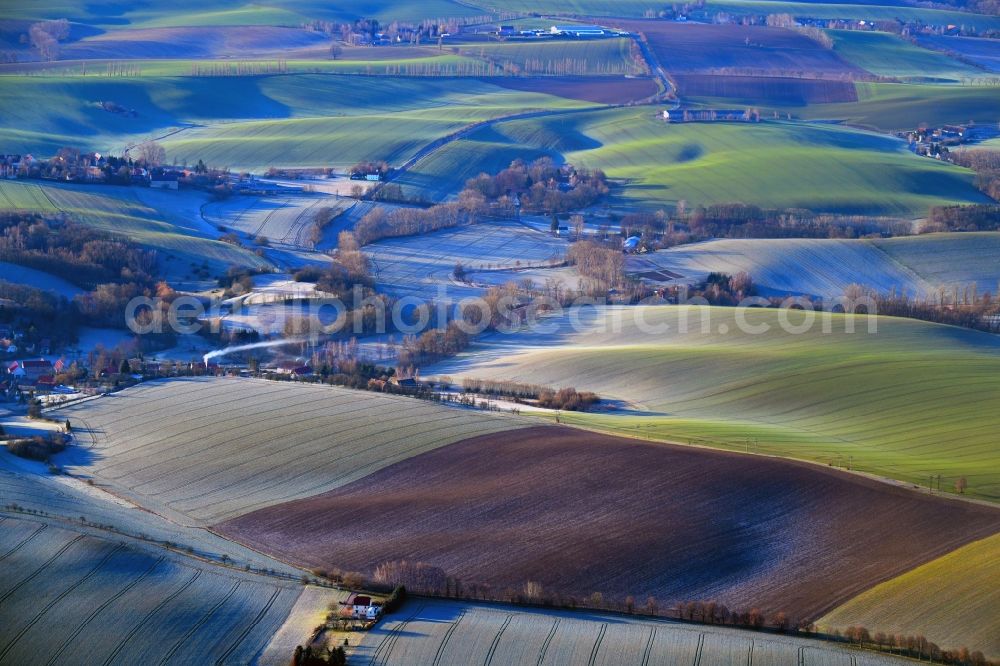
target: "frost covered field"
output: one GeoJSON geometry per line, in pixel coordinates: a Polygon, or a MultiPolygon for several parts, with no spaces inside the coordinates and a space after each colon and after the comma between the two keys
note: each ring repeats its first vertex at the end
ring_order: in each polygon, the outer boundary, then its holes
{"type": "Polygon", "coordinates": [[[255,238],[264,238],[273,243],[291,245],[299,247],[309,247],[313,244],[310,236],[316,216],[325,208],[330,209],[333,215],[339,214],[352,201],[329,195],[304,193],[261,197],[233,197],[227,200],[209,203],[203,209],[204,219],[218,227],[241,232],[255,238]]]}
{"type": "MultiPolygon", "coordinates": [[[[519,279],[516,270],[551,266],[562,262],[568,245],[566,241],[513,221],[492,221],[416,236],[382,240],[366,247],[373,264],[373,271],[380,288],[394,295],[405,296],[411,295],[426,299],[438,297],[438,287],[445,287],[449,296],[459,298],[480,293],[481,288],[456,281],[453,274],[458,262],[478,281],[485,271],[503,270],[514,280],[519,279]]],[[[537,280],[538,270],[532,275],[537,280]]]]}
{"type": "Polygon", "coordinates": [[[941,288],[949,292],[974,284],[979,292],[997,293],[1000,276],[1000,263],[994,259],[1000,251],[1000,238],[991,233],[947,233],[873,240],[817,239],[738,239],[716,240],[680,246],[650,254],[628,257],[629,273],[656,279],[655,271],[667,271],[679,276],[672,281],[679,283],[692,283],[704,280],[710,272],[734,273],[744,271],[749,272],[761,296],[804,295],[836,299],[850,284],[861,284],[883,293],[893,290],[921,297],[934,294],[941,288]]]}
{"type": "Polygon", "coordinates": [[[53,418],[70,418],[81,441],[81,460],[64,462],[73,473],[97,478],[159,513],[212,524],[263,507],[328,491],[405,458],[463,439],[523,425],[520,419],[448,408],[417,399],[323,386],[259,380],[204,378],[150,383],[53,412],[53,418]]]}
{"type": "Polygon", "coordinates": [[[194,663],[243,664],[253,661],[284,622],[301,592],[301,586],[279,579],[205,565],[180,555],[68,528],[36,517],[0,517],[0,559],[4,574],[0,580],[0,602],[4,610],[0,631],[0,662],[14,664],[109,664],[194,663]]]}
{"type": "Polygon", "coordinates": [[[696,626],[624,616],[527,609],[507,606],[419,600],[411,603],[367,633],[351,660],[367,666],[390,666],[398,664],[455,664],[459,663],[564,665],[677,664],[779,666],[794,664],[809,666],[874,666],[909,663],[901,659],[843,648],[824,642],[779,635],[752,633],[719,627],[696,626]]]}

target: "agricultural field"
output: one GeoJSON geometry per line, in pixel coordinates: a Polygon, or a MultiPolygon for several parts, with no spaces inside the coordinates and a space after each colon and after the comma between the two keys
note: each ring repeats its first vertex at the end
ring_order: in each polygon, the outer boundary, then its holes
{"type": "Polygon", "coordinates": [[[936,295],[940,288],[949,292],[975,284],[979,293],[997,293],[1000,282],[1000,265],[994,259],[1000,251],[1000,234],[983,232],[970,234],[958,233],[870,240],[809,239],[726,239],[679,246],[651,254],[628,257],[627,269],[632,273],[659,281],[656,271],[664,271],[677,276],[672,283],[700,283],[712,272],[734,273],[744,271],[750,273],[761,296],[804,295],[832,299],[841,297],[850,284],[862,284],[885,294],[892,291],[922,298],[936,295]]]}
{"type": "MultiPolygon", "coordinates": [[[[48,521],[69,522],[89,528],[99,527],[106,535],[123,536],[158,545],[169,542],[177,548],[202,560],[214,562],[229,561],[235,566],[274,571],[290,580],[298,580],[302,571],[200,528],[169,520],[153,512],[144,510],[109,491],[108,486],[99,483],[89,484],[65,475],[52,475],[45,464],[19,458],[0,448],[0,511],[7,511],[11,504],[18,506],[21,515],[28,512],[44,517],[48,521]]],[[[69,456],[79,463],[88,459],[87,453],[73,447],[69,456]]],[[[18,432],[8,422],[7,431],[18,432]]]]}
{"type": "Polygon", "coordinates": [[[816,120],[840,120],[855,126],[872,128],[881,131],[908,130],[924,124],[935,126],[973,122],[993,124],[1000,115],[1000,97],[995,86],[948,86],[923,84],[871,83],[861,82],[856,83],[858,103],[834,103],[788,110],[798,117],[816,120]]]}
{"type": "Polygon", "coordinates": [[[895,78],[902,81],[952,83],[969,82],[992,75],[981,68],[965,64],[942,53],[918,47],[890,33],[833,30],[828,32],[834,42],[834,52],[844,60],[876,75],[895,78]]]}
{"type": "Polygon", "coordinates": [[[689,306],[645,306],[637,308],[606,307],[574,314],[545,320],[531,333],[487,337],[456,358],[424,369],[424,375],[493,378],[550,386],[574,386],[626,404],[626,408],[601,412],[562,414],[562,422],[641,437],[799,458],[853,469],[926,486],[930,475],[942,475],[944,490],[965,476],[971,496],[997,501],[1000,497],[1000,461],[991,434],[1000,424],[1000,416],[985,407],[1000,396],[995,376],[1000,366],[1000,341],[991,334],[906,319],[835,315],[817,316],[809,327],[810,314],[771,310],[751,310],[739,315],[732,309],[689,306]]]}
{"type": "Polygon", "coordinates": [[[799,17],[818,19],[835,19],[877,21],[913,21],[941,27],[956,25],[983,33],[1000,28],[1000,17],[954,10],[932,9],[921,7],[904,6],[892,3],[836,3],[804,1],[796,2],[777,0],[712,0],[705,5],[708,12],[726,12],[735,16],[755,15],[762,16],[778,13],[787,13],[799,17]]]}
{"type": "Polygon", "coordinates": [[[844,60],[833,50],[828,49],[809,37],[789,29],[753,26],[698,24],[687,24],[668,21],[626,21],[614,23],[616,27],[644,34],[661,65],[671,74],[711,74],[725,76],[753,75],[764,76],[791,76],[816,79],[845,79],[864,74],[864,70],[844,60]]]}
{"type": "Polygon", "coordinates": [[[975,233],[935,234],[874,240],[873,244],[898,263],[908,267],[930,284],[947,287],[962,287],[975,283],[978,293],[1000,294],[1000,263],[996,259],[1000,254],[1000,233],[975,233]]]}
{"type": "Polygon", "coordinates": [[[981,649],[991,660],[1000,657],[1000,639],[986,618],[996,618],[1000,608],[1000,593],[995,586],[982,583],[1000,578],[1000,533],[967,545],[866,591],[821,618],[818,622],[824,626],[842,628],[851,625],[866,626],[870,631],[899,632],[918,625],[929,639],[941,645],[968,646],[970,650],[981,649]]]}
{"type": "Polygon", "coordinates": [[[128,29],[103,32],[69,43],[61,49],[59,56],[62,60],[172,58],[269,57],[286,57],[297,52],[325,52],[330,40],[321,33],[298,28],[267,26],[240,27],[232,26],[205,27],[128,29]]]}
{"type": "Polygon", "coordinates": [[[181,0],[167,4],[139,5],[118,10],[104,11],[100,7],[73,0],[61,0],[57,2],[45,2],[41,0],[28,0],[4,11],[7,16],[24,20],[67,18],[74,22],[110,30],[126,30],[159,27],[214,26],[283,26],[298,27],[312,19],[331,21],[351,21],[362,18],[375,18],[385,21],[419,21],[427,19],[475,16],[487,13],[451,0],[428,0],[417,3],[405,0],[375,0],[362,8],[340,3],[334,5],[316,0],[301,2],[289,0],[274,0],[265,5],[248,4],[243,0],[222,0],[209,6],[196,0],[181,0]]]}
{"type": "Polygon", "coordinates": [[[44,213],[62,213],[77,222],[109,233],[127,236],[135,242],[157,251],[164,277],[176,285],[200,280],[199,273],[206,267],[212,277],[223,273],[230,265],[270,269],[270,264],[249,250],[216,240],[220,232],[203,221],[198,211],[207,198],[202,193],[160,191],[137,187],[113,186],[88,186],[18,181],[0,181],[0,208],[10,210],[29,210],[44,213]]]}
{"type": "Polygon", "coordinates": [[[939,36],[919,36],[918,41],[922,46],[949,54],[995,73],[1000,73],[1000,44],[995,40],[978,38],[939,36]]]}
{"type": "Polygon", "coordinates": [[[76,295],[84,292],[81,288],[51,274],[38,270],[0,261],[0,281],[20,284],[50,292],[68,299],[72,299],[76,295]]]}
{"type": "Polygon", "coordinates": [[[541,426],[475,437],[402,460],[335,490],[245,514],[215,526],[221,534],[299,565],[369,572],[384,562],[408,560],[439,567],[472,594],[483,585],[497,593],[535,582],[550,595],[582,601],[597,590],[610,600],[653,595],[664,605],[709,598],[733,608],[757,607],[798,619],[812,618],[870,585],[1000,529],[1000,513],[993,508],[923,495],[876,481],[808,464],[614,437],[558,426],[541,426]],[[859,515],[879,517],[880,529],[841,536],[859,515]]]}
{"type": "Polygon", "coordinates": [[[922,216],[929,207],[947,202],[983,202],[986,198],[973,187],[971,172],[915,156],[896,138],[829,125],[778,122],[665,124],[648,108],[587,112],[558,117],[515,120],[486,127],[449,144],[419,162],[398,181],[408,191],[436,199],[447,191],[458,192],[467,179],[483,171],[498,171],[516,157],[531,159],[544,155],[582,167],[602,168],[610,178],[623,182],[623,187],[613,193],[611,203],[621,207],[663,207],[685,200],[689,206],[738,201],[772,208],[795,207],[839,213],[922,216]]]}
{"type": "MultiPolygon", "coordinates": [[[[795,2],[779,0],[710,0],[703,9],[691,11],[691,18],[702,20],[721,11],[735,17],[788,13],[795,16],[821,19],[890,20],[904,19],[939,26],[954,24],[985,31],[1000,28],[1000,18],[954,10],[940,10],[886,3],[865,2],[859,3],[795,2]]],[[[488,9],[516,12],[552,14],[570,16],[612,17],[603,22],[618,25],[617,17],[643,18],[652,8],[646,0],[620,0],[610,3],[605,0],[509,0],[501,4],[495,0],[476,0],[475,5],[488,9]]]]}
{"type": "Polygon", "coordinates": [[[631,54],[632,40],[627,38],[592,40],[537,40],[463,44],[458,47],[460,54],[495,63],[512,73],[542,75],[574,75],[578,76],[595,75],[639,75],[647,73],[637,65],[631,54]]]}
{"type": "Polygon", "coordinates": [[[815,105],[857,102],[858,96],[855,84],[848,80],[832,80],[770,76],[723,76],[704,74],[680,74],[673,77],[685,102],[695,101],[714,108],[779,107],[800,107],[815,105]]]}
{"type": "Polygon", "coordinates": [[[542,274],[563,262],[568,243],[564,240],[515,222],[492,221],[439,231],[419,236],[384,239],[363,248],[372,261],[372,272],[380,289],[395,296],[416,296],[425,300],[437,299],[441,288],[448,297],[456,300],[481,293],[482,288],[454,279],[455,266],[459,263],[472,274],[471,282],[494,283],[487,277],[488,273],[500,272],[514,281],[518,280],[517,272],[531,268],[540,269],[542,274]]]}
{"type": "Polygon", "coordinates": [[[536,92],[521,92],[470,79],[459,88],[447,77],[416,78],[322,74],[293,74],[266,76],[144,76],[113,78],[93,74],[86,76],[0,76],[0,111],[8,121],[0,133],[5,150],[50,155],[66,145],[105,152],[120,151],[149,137],[160,137],[170,161],[193,163],[200,159],[211,165],[238,168],[277,166],[351,166],[360,159],[400,160],[428,142],[472,122],[531,109],[587,107],[586,103],[536,92]],[[135,115],[107,112],[99,104],[108,100],[135,111],[135,115]]]}
{"type": "Polygon", "coordinates": [[[280,196],[248,197],[237,197],[209,203],[202,208],[201,214],[205,221],[217,227],[239,232],[254,238],[265,238],[273,244],[307,248],[313,245],[311,236],[317,215],[327,212],[335,217],[352,205],[354,200],[323,194],[302,193],[280,196]]]}
{"type": "Polygon", "coordinates": [[[185,523],[208,524],[237,516],[251,510],[331,490],[407,457],[474,435],[505,430],[523,424],[519,419],[466,412],[415,399],[329,387],[231,378],[178,380],[147,384],[53,412],[56,419],[69,418],[79,425],[80,448],[74,450],[81,460],[67,454],[63,464],[75,474],[91,477],[152,510],[185,523]]]}
{"type": "Polygon", "coordinates": [[[631,78],[590,76],[585,78],[579,77],[500,77],[489,79],[490,83],[505,88],[530,92],[542,92],[564,98],[603,104],[624,104],[649,98],[661,91],[659,84],[652,78],[635,77],[631,78]]]}
{"type": "Polygon", "coordinates": [[[130,541],[121,541],[33,517],[0,516],[0,546],[5,574],[0,595],[5,620],[0,627],[0,659],[7,663],[150,663],[154,660],[175,663],[249,663],[262,651],[288,615],[303,589],[295,583],[205,564],[165,550],[153,550],[130,541]]]}
{"type": "Polygon", "coordinates": [[[350,657],[359,664],[371,666],[438,662],[443,663],[533,663],[557,666],[584,663],[599,665],[693,663],[700,654],[703,663],[750,664],[770,666],[798,663],[807,666],[873,666],[908,663],[897,658],[845,649],[831,644],[799,638],[754,634],[718,627],[699,627],[638,617],[632,617],[444,601],[413,601],[368,634],[350,657]]]}

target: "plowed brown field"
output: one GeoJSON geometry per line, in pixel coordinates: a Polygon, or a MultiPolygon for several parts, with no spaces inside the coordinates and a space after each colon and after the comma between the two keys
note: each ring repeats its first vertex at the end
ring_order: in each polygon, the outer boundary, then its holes
{"type": "Polygon", "coordinates": [[[425,561],[466,582],[487,583],[497,592],[535,580],[548,592],[583,597],[596,590],[611,598],[653,595],[662,602],[712,599],[732,606],[784,610],[795,618],[815,617],[858,592],[971,540],[1000,530],[1000,510],[922,494],[869,479],[803,463],[644,442],[561,427],[543,426],[472,438],[402,461],[336,490],[241,516],[217,526],[223,534],[301,564],[367,571],[388,560],[425,561]]]}

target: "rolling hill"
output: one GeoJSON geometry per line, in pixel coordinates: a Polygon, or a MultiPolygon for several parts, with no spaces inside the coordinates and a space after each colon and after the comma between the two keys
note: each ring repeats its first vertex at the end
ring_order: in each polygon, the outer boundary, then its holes
{"type": "Polygon", "coordinates": [[[237,516],[253,509],[312,495],[348,483],[388,464],[462,438],[519,426],[520,422],[512,417],[489,416],[445,408],[417,399],[327,387],[258,380],[196,379],[150,383],[85,403],[58,410],[53,417],[78,423],[82,446],[62,462],[76,473],[92,477],[160,513],[203,524],[237,516]]]}
{"type": "Polygon", "coordinates": [[[884,666],[907,663],[898,658],[861,652],[806,639],[748,633],[722,627],[694,627],[639,617],[562,611],[444,601],[411,602],[396,616],[367,634],[355,653],[359,663],[366,666],[429,663],[439,656],[441,663],[471,662],[482,663],[530,663],[553,666],[587,663],[603,666],[625,664],[694,663],[701,656],[702,663],[751,663],[760,666],[777,666],[797,661],[813,666],[884,666]]]}
{"type": "Polygon", "coordinates": [[[866,626],[870,631],[899,632],[917,628],[931,640],[941,644],[983,651],[989,659],[1000,657],[1000,639],[986,618],[996,618],[1000,609],[1000,594],[995,586],[982,583],[1000,578],[1000,533],[972,543],[866,591],[821,618],[819,624],[839,629],[851,625],[866,626]]]}
{"type": "Polygon", "coordinates": [[[574,386],[626,404],[619,410],[562,414],[562,422],[618,433],[806,459],[926,485],[930,475],[942,475],[945,489],[961,476],[967,477],[970,495],[1000,500],[1000,460],[991,437],[1000,417],[986,407],[998,398],[996,373],[1000,367],[1000,340],[989,334],[911,320],[830,315],[824,317],[786,311],[751,309],[739,318],[737,309],[687,306],[647,306],[635,308],[585,308],[574,323],[569,315],[539,321],[532,331],[486,338],[460,357],[425,369],[425,374],[503,379],[555,387],[574,386]]]}
{"type": "Polygon", "coordinates": [[[971,172],[914,156],[897,139],[835,126],[779,122],[747,123],[665,124],[648,109],[622,109],[498,123],[451,143],[421,161],[397,181],[408,191],[434,198],[459,191],[466,180],[482,171],[496,172],[516,158],[531,159],[544,155],[579,166],[601,169],[624,184],[611,203],[635,207],[671,206],[684,199],[689,206],[736,201],[766,207],[795,207],[843,213],[920,216],[931,206],[947,202],[982,202],[986,198],[973,187],[971,172]]]}
{"type": "Polygon", "coordinates": [[[762,608],[768,615],[782,610],[796,620],[814,618],[848,595],[1000,528],[1000,510],[928,496],[809,464],[614,437],[564,427],[542,426],[473,437],[408,458],[334,490],[242,515],[214,527],[222,534],[305,567],[338,568],[368,573],[385,563],[411,561],[437,567],[441,574],[416,590],[441,592],[444,576],[456,577],[473,596],[481,589],[509,599],[533,580],[543,592],[536,596],[575,606],[596,591],[617,602],[632,594],[640,600],[652,595],[666,607],[690,600],[713,600],[734,609],[762,608]],[[858,515],[881,517],[881,529],[855,532],[850,540],[841,536],[858,515]]]}
{"type": "Polygon", "coordinates": [[[884,293],[894,291],[917,297],[933,297],[941,288],[950,295],[952,289],[963,290],[974,283],[978,292],[996,294],[1000,283],[1000,264],[993,259],[1000,253],[1000,233],[977,233],[930,234],[921,236],[868,240],[813,239],[730,239],[678,246],[650,254],[630,257],[627,266],[630,271],[641,274],[646,271],[663,269],[680,276],[675,282],[692,283],[703,281],[710,272],[734,273],[744,271],[750,274],[761,296],[805,295],[831,299],[841,297],[850,284],[861,284],[884,293]]]}
{"type": "Polygon", "coordinates": [[[76,222],[113,234],[126,236],[136,243],[157,251],[163,277],[173,284],[188,284],[220,275],[232,265],[270,270],[271,264],[248,249],[219,241],[220,232],[203,221],[198,208],[207,201],[207,196],[198,192],[174,192],[123,186],[96,186],[0,180],[0,210],[16,210],[65,215],[76,222]],[[201,274],[207,268],[208,275],[201,274]]]}
{"type": "Polygon", "coordinates": [[[262,651],[288,615],[302,590],[295,582],[205,564],[166,549],[152,547],[33,517],[0,517],[0,546],[5,574],[0,591],[5,620],[0,626],[0,659],[7,663],[130,663],[211,661],[249,664],[262,651]]]}

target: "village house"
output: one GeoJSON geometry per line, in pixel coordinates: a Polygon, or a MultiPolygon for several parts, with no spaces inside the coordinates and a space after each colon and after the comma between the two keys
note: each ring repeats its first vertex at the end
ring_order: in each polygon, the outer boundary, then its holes
{"type": "Polygon", "coordinates": [[[7,366],[8,374],[22,384],[33,385],[52,383],[52,379],[54,375],[54,367],[50,361],[43,359],[29,360],[16,361],[7,366]]]}
{"type": "Polygon", "coordinates": [[[344,603],[351,609],[352,615],[355,619],[360,619],[370,621],[378,620],[382,612],[382,605],[378,602],[374,601],[368,596],[355,594],[344,603]]]}

